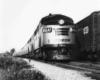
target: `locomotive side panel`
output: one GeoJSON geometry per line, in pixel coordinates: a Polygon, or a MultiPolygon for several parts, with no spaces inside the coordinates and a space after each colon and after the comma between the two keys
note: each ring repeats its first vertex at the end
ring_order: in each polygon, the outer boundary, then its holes
{"type": "Polygon", "coordinates": [[[33,54],[34,48],[34,35],[32,35],[31,40],[32,38],[31,43],[31,51],[33,54]]]}
{"type": "Polygon", "coordinates": [[[29,44],[29,48],[28,46],[29,50],[29,52],[28,53],[31,58],[32,52],[32,48],[33,50],[32,43],[33,43],[32,40],[29,44]]]}
{"type": "Polygon", "coordinates": [[[41,27],[39,25],[36,30],[36,34],[34,36],[34,50],[36,50],[40,48],[41,46],[41,27]]]}
{"type": "Polygon", "coordinates": [[[43,30],[42,32],[43,28],[44,27],[40,27],[39,32],[40,30],[40,34],[38,35],[40,35],[39,42],[39,46],[42,47],[43,47],[43,39],[44,41],[43,34],[43,30]]]}
{"type": "Polygon", "coordinates": [[[28,57],[29,51],[29,44],[28,44],[24,47],[23,52],[23,54],[26,54],[22,56],[28,57]]]}
{"type": "Polygon", "coordinates": [[[31,43],[30,41],[28,48],[29,50],[28,52],[30,55],[31,51],[31,43]]]}
{"type": "Polygon", "coordinates": [[[34,50],[37,50],[39,47],[39,40],[38,33],[34,38],[35,42],[34,43],[34,50]]]}

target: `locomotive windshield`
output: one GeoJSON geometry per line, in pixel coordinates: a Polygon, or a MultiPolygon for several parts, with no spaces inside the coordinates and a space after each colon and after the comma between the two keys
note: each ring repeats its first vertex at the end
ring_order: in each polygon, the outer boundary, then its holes
{"type": "Polygon", "coordinates": [[[62,22],[63,23],[58,22],[61,20],[51,20],[53,21],[49,21],[44,24],[45,25],[75,25],[71,22],[69,21],[65,21],[64,19],[64,23],[62,22]]]}
{"type": "Polygon", "coordinates": [[[50,15],[52,16],[48,16],[43,18],[42,17],[41,24],[46,25],[52,25],[50,24],[55,25],[59,25],[61,23],[59,22],[60,20],[62,24],[63,20],[64,21],[63,25],[73,25],[73,20],[70,18],[66,16],[62,15],[50,15]]]}

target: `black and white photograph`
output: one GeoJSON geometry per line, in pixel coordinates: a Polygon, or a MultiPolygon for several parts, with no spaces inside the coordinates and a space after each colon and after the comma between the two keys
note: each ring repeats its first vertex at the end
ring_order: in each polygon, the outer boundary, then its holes
{"type": "Polygon", "coordinates": [[[0,80],[100,80],[100,40],[100,0],[0,0],[0,80]]]}

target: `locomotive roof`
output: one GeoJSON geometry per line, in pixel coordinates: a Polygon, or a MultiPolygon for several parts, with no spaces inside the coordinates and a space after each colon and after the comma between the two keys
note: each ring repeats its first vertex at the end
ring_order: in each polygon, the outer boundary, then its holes
{"type": "Polygon", "coordinates": [[[51,21],[63,19],[63,20],[73,23],[73,21],[70,17],[59,14],[54,14],[52,15],[51,13],[50,15],[42,18],[40,22],[42,23],[40,24],[44,24],[51,21]]]}

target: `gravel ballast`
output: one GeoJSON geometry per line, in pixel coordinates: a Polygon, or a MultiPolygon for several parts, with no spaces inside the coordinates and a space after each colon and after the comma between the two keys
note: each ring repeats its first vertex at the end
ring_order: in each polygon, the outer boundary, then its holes
{"type": "Polygon", "coordinates": [[[46,78],[49,78],[51,80],[94,80],[90,78],[92,77],[86,77],[88,76],[84,75],[84,73],[88,73],[90,72],[86,72],[80,71],[82,72],[78,71],[69,69],[63,69],[65,68],[58,67],[48,64],[36,61],[31,60],[30,62],[26,59],[23,60],[27,61],[30,65],[34,65],[34,67],[38,69],[40,71],[45,75],[48,77],[46,78]]]}

